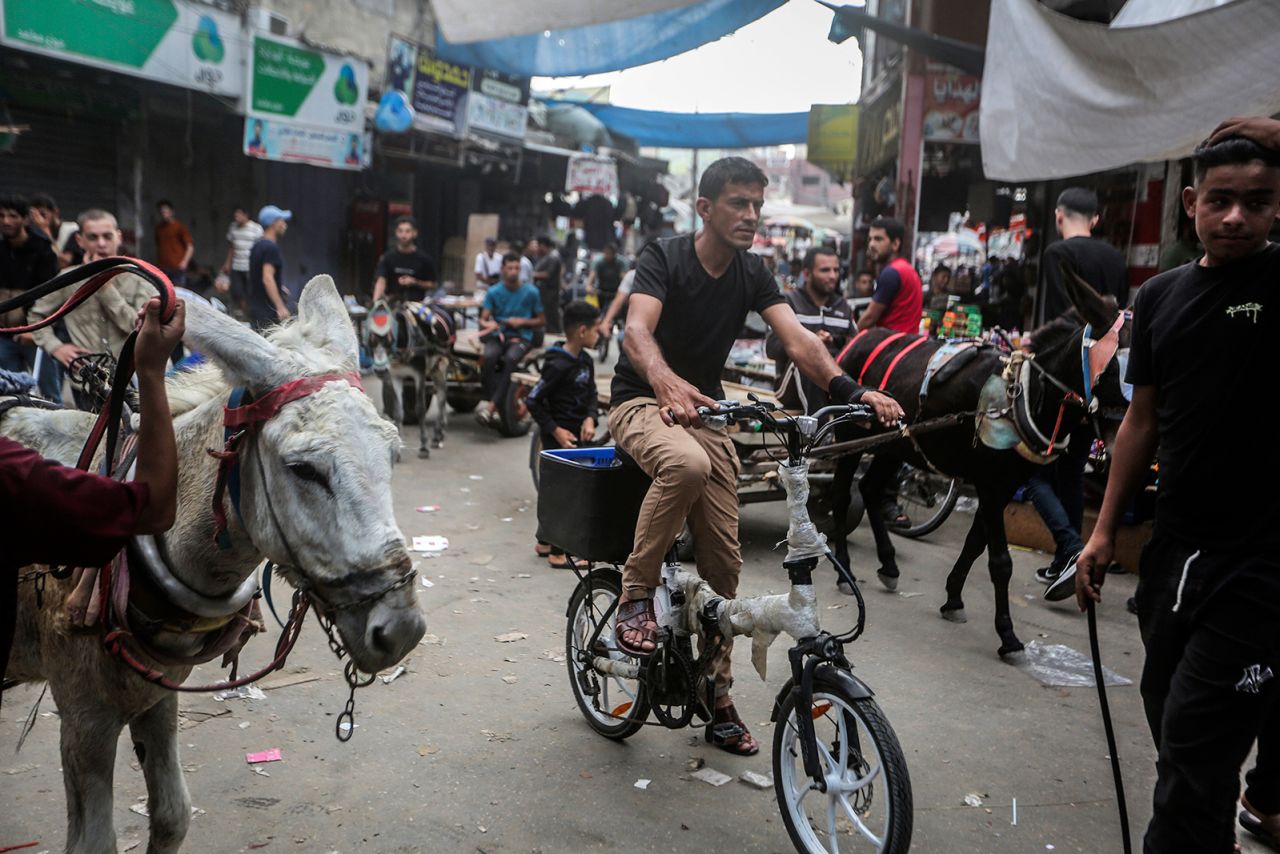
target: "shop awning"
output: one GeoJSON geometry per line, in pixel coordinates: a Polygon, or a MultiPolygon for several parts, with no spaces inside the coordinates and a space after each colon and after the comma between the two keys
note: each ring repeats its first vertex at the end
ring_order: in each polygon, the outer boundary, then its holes
{"type": "Polygon", "coordinates": [[[567,0],[435,0],[433,5],[439,20],[435,55],[451,62],[495,70],[523,77],[582,75],[623,69],[662,60],[716,40],[780,7],[786,0],[705,0],[693,4],[659,0],[632,0],[628,2],[567,0]],[[554,21],[562,28],[546,31],[545,24],[554,21]]]}
{"type": "MultiPolygon", "coordinates": [[[[776,114],[724,113],[681,113],[641,110],[602,104],[579,103],[574,105],[593,113],[611,132],[631,137],[638,145],[679,148],[719,148],[732,149],[805,142],[808,128],[808,112],[776,114]]],[[[553,106],[563,102],[546,101],[553,106]]]]}
{"type": "Polygon", "coordinates": [[[992,0],[979,129],[986,176],[1005,181],[1041,180],[1087,174],[1135,163],[1185,157],[1225,118],[1238,115],[1269,115],[1280,112],[1280,88],[1276,84],[1276,70],[1280,65],[1280,4],[1270,0],[1235,0],[1224,5],[1178,3],[1176,9],[1199,7],[1199,12],[1168,19],[1169,0],[1130,0],[1111,26],[1079,21],[1054,12],[1034,0],[992,0]]]}

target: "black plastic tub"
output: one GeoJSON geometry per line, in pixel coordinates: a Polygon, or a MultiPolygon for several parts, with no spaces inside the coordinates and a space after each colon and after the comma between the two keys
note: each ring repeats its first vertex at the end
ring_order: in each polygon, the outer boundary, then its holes
{"type": "Polygon", "coordinates": [[[538,539],[556,546],[575,558],[604,563],[623,563],[632,550],[639,508],[651,482],[649,477],[630,460],[624,461],[611,447],[550,450],[541,451],[538,500],[538,539]]]}

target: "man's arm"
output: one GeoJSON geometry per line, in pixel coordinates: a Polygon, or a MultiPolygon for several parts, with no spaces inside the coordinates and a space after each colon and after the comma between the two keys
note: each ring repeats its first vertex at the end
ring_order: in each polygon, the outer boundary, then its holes
{"type": "MultiPolygon", "coordinates": [[[[34,331],[32,337],[35,343],[66,368],[76,357],[90,352],[77,345],[61,341],[50,325],[34,331]]],[[[58,310],[74,292],[76,286],[70,285],[38,299],[27,311],[27,324],[33,324],[45,319],[58,310]]]]}
{"type": "Polygon", "coordinates": [[[612,334],[613,325],[617,317],[630,298],[630,294],[619,291],[610,303],[601,322],[601,327],[606,335],[612,334]]]}
{"type": "MultiPolygon", "coordinates": [[[[782,342],[773,326],[770,325],[765,341],[765,355],[776,362],[786,354],[782,342]]],[[[795,308],[788,297],[787,305],[794,314],[795,308]]]]}
{"type": "Polygon", "coordinates": [[[663,307],[662,301],[647,294],[633,293],[624,335],[624,348],[632,366],[654,391],[662,420],[669,425],[679,424],[686,427],[701,427],[702,423],[696,411],[699,406],[716,407],[716,401],[702,394],[691,384],[674,373],[666,362],[654,335],[663,307]]]}
{"type": "Polygon", "coordinates": [[[100,301],[105,319],[121,332],[126,334],[136,328],[138,313],[156,294],[156,290],[150,283],[138,276],[127,273],[118,276],[98,291],[96,296],[100,301]]]}
{"type": "Polygon", "coordinates": [[[278,319],[284,320],[289,317],[290,313],[282,298],[276,276],[276,266],[269,263],[264,263],[262,269],[263,285],[269,302],[274,306],[278,319]]]}
{"type": "Polygon", "coordinates": [[[1103,501],[1091,537],[1077,560],[1076,597],[1081,611],[1085,610],[1087,600],[1101,601],[1100,588],[1105,580],[1106,572],[1114,553],[1114,542],[1121,518],[1136,492],[1143,486],[1157,449],[1159,435],[1156,408],[1156,388],[1152,385],[1135,385],[1130,403],[1118,432],[1112,453],[1112,461],[1103,501]]]}
{"type": "Polygon", "coordinates": [[[858,320],[856,326],[859,331],[869,328],[874,327],[887,309],[887,305],[872,299],[863,311],[858,320]]]}
{"type": "Polygon", "coordinates": [[[386,278],[380,274],[374,281],[372,293],[372,300],[376,302],[384,297],[386,290],[386,278]]]}
{"type": "Polygon", "coordinates": [[[231,271],[231,267],[234,255],[234,244],[229,238],[227,253],[221,268],[221,272],[228,273],[231,271]]]}
{"type": "Polygon", "coordinates": [[[903,417],[902,407],[890,396],[858,386],[839,369],[821,340],[802,326],[789,305],[780,303],[766,308],[762,316],[776,335],[788,357],[808,379],[838,398],[842,388],[832,388],[833,384],[846,387],[844,393],[849,401],[857,400],[873,407],[880,421],[888,427],[903,417]]]}
{"type": "Polygon", "coordinates": [[[901,278],[896,270],[891,267],[886,267],[877,277],[871,301],[860,317],[858,323],[858,329],[862,330],[875,326],[894,301],[901,287],[901,278]]]}
{"type": "Polygon", "coordinates": [[[479,318],[478,329],[482,336],[498,329],[499,326],[487,304],[481,310],[479,318]]]}
{"type": "Polygon", "coordinates": [[[180,265],[181,269],[186,269],[191,261],[194,254],[194,242],[189,232],[184,225],[183,230],[183,235],[186,241],[186,249],[180,265]]]}
{"type": "Polygon", "coordinates": [[[150,499],[139,519],[139,533],[159,533],[171,528],[176,514],[177,466],[176,446],[164,379],[168,358],[182,338],[185,327],[185,305],[180,300],[176,306],[174,316],[168,323],[162,323],[159,316],[160,300],[156,298],[149,301],[140,313],[141,327],[136,344],[136,365],[140,403],[137,466],[134,479],[149,486],[150,499]]]}

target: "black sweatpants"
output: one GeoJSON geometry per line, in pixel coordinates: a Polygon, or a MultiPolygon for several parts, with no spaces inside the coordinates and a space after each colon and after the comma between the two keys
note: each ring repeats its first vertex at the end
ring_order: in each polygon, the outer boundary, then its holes
{"type": "Polygon", "coordinates": [[[511,374],[515,371],[521,359],[530,349],[530,343],[515,335],[509,335],[502,340],[495,336],[484,340],[482,370],[482,388],[485,399],[500,405],[505,398],[508,388],[511,374]]]}
{"type": "Polygon", "coordinates": [[[1138,616],[1146,657],[1141,683],[1144,706],[1158,752],[1153,814],[1144,842],[1145,854],[1175,852],[1222,854],[1232,851],[1240,769],[1256,740],[1260,744],[1257,765],[1248,775],[1246,795],[1255,807],[1267,814],[1280,813],[1280,704],[1280,561],[1275,554],[1254,555],[1199,551],[1158,533],[1144,550],[1137,593],[1138,616]]]}

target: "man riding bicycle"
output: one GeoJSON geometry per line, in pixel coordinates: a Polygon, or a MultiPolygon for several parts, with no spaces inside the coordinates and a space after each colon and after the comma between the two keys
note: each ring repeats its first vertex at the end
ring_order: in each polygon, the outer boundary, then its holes
{"type": "MultiPolygon", "coordinates": [[[[655,651],[658,631],[652,601],[664,556],[687,519],[693,536],[698,572],[720,596],[735,598],[741,567],[737,507],[738,460],[727,434],[704,427],[696,411],[721,399],[720,372],[749,311],[759,311],[801,373],[838,403],[864,402],[872,406],[881,422],[893,425],[902,415],[902,408],[889,396],[862,388],[838,369],[820,339],[801,326],[759,258],[748,253],[757,229],[767,178],[757,166],[742,157],[729,157],[714,162],[700,178],[697,210],[704,223],[701,231],[649,243],[638,256],[623,346],[612,385],[610,427],[616,442],[653,480],[639,513],[633,550],[625,564],[616,625],[616,643],[626,654],[643,657],[655,651]]],[[[740,719],[729,694],[731,642],[725,642],[713,663],[716,692],[714,716],[705,736],[713,745],[739,755],[755,755],[759,746],[740,719]]]]}

